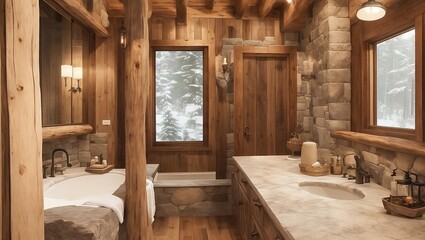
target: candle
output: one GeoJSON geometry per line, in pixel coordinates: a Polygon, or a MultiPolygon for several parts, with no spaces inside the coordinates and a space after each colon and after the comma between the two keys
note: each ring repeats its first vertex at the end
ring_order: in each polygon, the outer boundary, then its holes
{"type": "Polygon", "coordinates": [[[223,65],[227,65],[227,60],[228,59],[224,58],[223,63],[223,65]]]}

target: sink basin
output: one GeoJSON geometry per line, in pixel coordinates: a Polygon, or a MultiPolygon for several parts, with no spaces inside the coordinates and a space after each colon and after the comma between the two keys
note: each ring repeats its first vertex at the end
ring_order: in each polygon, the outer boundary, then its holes
{"type": "Polygon", "coordinates": [[[298,184],[300,188],[310,193],[324,197],[335,199],[344,200],[356,200],[363,199],[365,196],[360,190],[353,188],[348,187],[333,183],[321,182],[302,182],[298,184]]]}

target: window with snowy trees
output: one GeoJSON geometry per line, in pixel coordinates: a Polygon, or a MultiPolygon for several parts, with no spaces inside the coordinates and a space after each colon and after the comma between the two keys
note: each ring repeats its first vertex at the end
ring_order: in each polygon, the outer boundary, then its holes
{"type": "Polygon", "coordinates": [[[375,50],[376,61],[375,70],[376,75],[375,80],[376,87],[375,88],[375,124],[379,126],[400,128],[411,129],[415,129],[415,30],[413,29],[392,37],[380,42],[376,43],[375,50]]]}
{"type": "Polygon", "coordinates": [[[180,50],[175,48],[171,50],[163,49],[154,51],[155,71],[155,82],[154,86],[155,100],[155,141],[159,143],[162,142],[203,142],[205,137],[205,109],[204,62],[204,49],[184,49],[180,50]]]}

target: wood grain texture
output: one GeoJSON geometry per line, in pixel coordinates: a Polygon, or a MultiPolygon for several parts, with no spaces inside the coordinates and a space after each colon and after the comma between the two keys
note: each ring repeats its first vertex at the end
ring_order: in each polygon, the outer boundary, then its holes
{"type": "Polygon", "coordinates": [[[91,13],[86,10],[80,1],[74,0],[55,0],[59,5],[65,9],[74,17],[87,27],[91,29],[98,35],[104,37],[109,37],[109,34],[107,30],[101,23],[99,16],[96,14],[91,13]]]}
{"type": "Polygon", "coordinates": [[[297,32],[301,31],[309,20],[311,19],[310,8],[315,1],[316,0],[297,0],[299,1],[294,1],[290,4],[286,4],[283,10],[282,16],[283,20],[280,22],[284,25],[281,26],[282,32],[297,32]]]}
{"type": "Polygon", "coordinates": [[[126,205],[127,237],[130,239],[140,240],[153,238],[152,227],[148,219],[146,193],[145,189],[146,183],[146,152],[145,121],[150,82],[149,79],[149,45],[148,22],[148,1],[129,0],[125,2],[126,12],[126,22],[128,37],[128,43],[126,57],[128,61],[125,81],[126,97],[125,101],[126,105],[125,114],[126,125],[125,134],[126,162],[126,205]]]}
{"type": "Polygon", "coordinates": [[[244,15],[249,3],[249,0],[236,0],[236,6],[235,10],[236,14],[235,13],[236,17],[237,18],[242,18],[244,15]]]}
{"type": "Polygon", "coordinates": [[[6,38],[6,69],[9,122],[9,128],[10,136],[9,141],[10,157],[14,159],[10,163],[10,193],[11,239],[44,239],[42,171],[41,167],[42,138],[41,105],[39,70],[39,6],[38,0],[6,0],[6,27],[7,31],[6,38]]]}
{"type": "Polygon", "coordinates": [[[108,151],[107,158],[108,162],[117,166],[123,166],[124,158],[121,159],[117,157],[118,153],[118,135],[124,131],[124,123],[118,121],[118,111],[125,108],[125,104],[122,103],[118,105],[119,94],[118,89],[122,89],[124,84],[124,78],[118,74],[123,68],[122,64],[123,58],[118,56],[123,53],[119,43],[119,38],[118,33],[121,26],[122,19],[118,18],[111,18],[109,29],[112,37],[106,39],[98,37],[96,39],[96,87],[95,105],[98,106],[95,110],[96,114],[95,128],[97,132],[108,133],[108,151]],[[105,126],[102,124],[102,120],[110,120],[112,124],[105,126]]]}
{"type": "Polygon", "coordinates": [[[9,197],[10,191],[9,187],[10,179],[9,172],[10,174],[9,163],[9,139],[8,118],[6,90],[6,49],[5,14],[5,0],[0,0],[0,127],[1,131],[0,140],[0,197],[1,201],[0,210],[0,239],[10,239],[10,204],[9,197]]]}
{"type": "Polygon", "coordinates": [[[210,10],[212,10],[214,7],[214,0],[206,0],[206,8],[210,10]]]}
{"type": "Polygon", "coordinates": [[[43,142],[46,142],[59,139],[64,138],[75,136],[84,135],[89,134],[93,132],[93,128],[90,125],[86,124],[81,124],[83,125],[68,125],[60,126],[44,127],[42,128],[42,132],[43,142]]]}
{"type": "Polygon", "coordinates": [[[154,231],[154,240],[177,240],[181,239],[204,240],[237,240],[242,239],[237,228],[232,218],[227,216],[217,217],[185,217],[172,216],[168,217],[164,217],[156,218],[153,225],[154,231]]]}
{"type": "Polygon", "coordinates": [[[276,0],[259,0],[258,3],[258,15],[260,18],[264,18],[265,16],[269,14],[269,13],[272,9],[274,6],[276,2],[276,0]]]}
{"type": "Polygon", "coordinates": [[[332,137],[346,140],[359,143],[373,146],[392,151],[399,152],[416,155],[424,157],[425,155],[425,143],[404,139],[386,136],[379,136],[375,135],[356,132],[346,131],[338,131],[331,133],[332,137]]]}
{"type": "Polygon", "coordinates": [[[282,146],[289,139],[289,134],[295,130],[296,123],[291,116],[295,116],[296,102],[296,54],[296,48],[280,46],[259,47],[235,46],[235,80],[235,155],[247,155],[280,154],[286,153],[286,149],[282,146]]]}
{"type": "Polygon", "coordinates": [[[187,0],[176,0],[176,12],[177,10],[176,23],[178,25],[187,25],[187,17],[188,19],[187,12],[187,0]]]}

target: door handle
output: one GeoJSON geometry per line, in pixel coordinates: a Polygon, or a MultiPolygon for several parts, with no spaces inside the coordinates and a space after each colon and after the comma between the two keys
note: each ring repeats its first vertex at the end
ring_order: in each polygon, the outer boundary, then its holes
{"type": "Polygon", "coordinates": [[[249,127],[245,127],[244,130],[244,137],[248,137],[251,136],[250,130],[249,127]]]}

